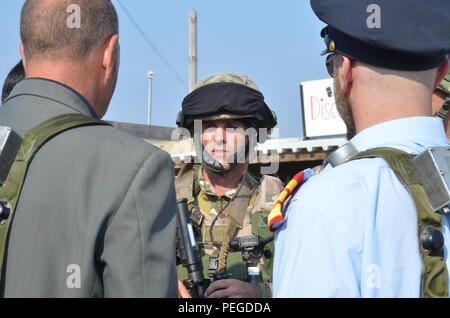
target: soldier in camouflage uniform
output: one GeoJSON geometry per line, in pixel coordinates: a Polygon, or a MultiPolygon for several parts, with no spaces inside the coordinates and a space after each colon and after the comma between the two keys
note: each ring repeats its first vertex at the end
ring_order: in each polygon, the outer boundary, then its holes
{"type": "MultiPolygon", "coordinates": [[[[200,133],[201,145],[196,142],[196,154],[202,158],[201,164],[185,164],[176,179],[177,198],[188,198],[190,216],[199,249],[199,264],[204,278],[210,278],[215,274],[231,274],[230,278],[213,281],[206,292],[204,297],[272,297],[272,267],[274,252],[273,241],[264,246],[258,267],[260,272],[258,284],[248,283],[247,269],[240,252],[230,248],[230,243],[233,239],[258,235],[265,239],[273,237],[267,227],[267,216],[283,187],[282,182],[277,178],[269,176],[256,177],[248,173],[248,160],[249,152],[252,147],[248,142],[249,138],[236,131],[230,132],[225,129],[272,128],[276,125],[276,118],[264,102],[263,97],[255,83],[246,76],[230,73],[222,73],[209,76],[197,83],[192,93],[187,96],[183,102],[183,109],[177,121],[178,125],[193,130],[193,120],[202,120],[202,129],[200,133]],[[234,160],[228,160],[230,156],[226,149],[231,143],[237,150],[232,156],[234,160]],[[245,148],[245,160],[235,160],[242,152],[245,148]],[[236,142],[239,134],[245,142],[236,142]]],[[[181,281],[187,279],[187,271],[183,266],[178,265],[180,296],[190,297],[181,281]]]]}
{"type": "Polygon", "coordinates": [[[450,71],[445,78],[441,82],[438,86],[433,93],[432,99],[432,103],[433,113],[438,117],[442,117],[444,125],[447,136],[450,140],[450,127],[448,124],[450,119],[450,115],[448,112],[450,105],[450,71]]]}

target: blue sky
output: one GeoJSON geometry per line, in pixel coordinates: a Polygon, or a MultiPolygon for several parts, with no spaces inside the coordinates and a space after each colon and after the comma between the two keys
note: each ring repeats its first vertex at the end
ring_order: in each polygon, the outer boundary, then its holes
{"type": "MultiPolygon", "coordinates": [[[[165,0],[161,1],[141,0],[120,0],[127,10],[154,45],[170,64],[182,80],[177,77],[141,36],[116,0],[112,0],[119,15],[121,52],[121,64],[117,86],[109,109],[104,119],[109,120],[145,124],[147,120],[148,71],[154,71],[152,102],[152,125],[175,126],[176,115],[181,108],[181,102],[188,92],[188,16],[190,10],[196,10],[198,17],[198,79],[217,72],[235,72],[248,75],[254,80],[264,95],[267,103],[277,114],[279,134],[282,138],[303,136],[299,83],[305,81],[328,78],[324,63],[324,57],[319,56],[325,45],[319,35],[324,24],[315,16],[307,0],[286,0],[280,1],[258,0],[165,0]]],[[[20,58],[19,16],[23,0],[1,0],[0,5],[0,84],[20,58]]]]}

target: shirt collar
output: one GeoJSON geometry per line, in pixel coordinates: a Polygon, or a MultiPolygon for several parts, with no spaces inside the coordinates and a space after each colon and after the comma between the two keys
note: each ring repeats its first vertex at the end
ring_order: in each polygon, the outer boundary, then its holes
{"type": "Polygon", "coordinates": [[[45,78],[35,77],[31,78],[24,79],[27,80],[37,79],[42,80],[54,83],[62,86],[70,90],[71,91],[80,98],[87,107],[93,117],[99,119],[99,117],[92,106],[86,98],[77,91],[74,89],[60,82],[53,80],[45,78]]]}
{"type": "Polygon", "coordinates": [[[370,149],[380,147],[393,147],[407,152],[413,154],[419,154],[428,147],[436,147],[450,145],[445,132],[442,119],[431,117],[408,117],[389,121],[367,128],[360,132],[355,137],[351,139],[352,144],[360,151],[364,151],[370,149]]]}

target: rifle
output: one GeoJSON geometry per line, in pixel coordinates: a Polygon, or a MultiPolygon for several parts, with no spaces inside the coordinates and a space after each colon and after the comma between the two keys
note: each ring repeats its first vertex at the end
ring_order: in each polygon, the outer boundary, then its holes
{"type": "Polygon", "coordinates": [[[258,234],[255,236],[250,236],[238,238],[230,242],[230,249],[242,253],[242,258],[246,266],[249,279],[249,283],[254,284],[258,284],[260,281],[259,277],[260,271],[258,265],[263,254],[263,250],[265,245],[273,240],[273,237],[266,239],[261,238],[258,234]]]}
{"type": "Polygon", "coordinates": [[[198,264],[199,262],[198,255],[198,251],[191,223],[189,218],[187,201],[186,197],[181,199],[177,201],[177,227],[176,231],[177,245],[176,253],[181,263],[188,271],[188,279],[183,282],[190,294],[195,298],[203,298],[206,290],[211,280],[201,278],[198,264]]]}

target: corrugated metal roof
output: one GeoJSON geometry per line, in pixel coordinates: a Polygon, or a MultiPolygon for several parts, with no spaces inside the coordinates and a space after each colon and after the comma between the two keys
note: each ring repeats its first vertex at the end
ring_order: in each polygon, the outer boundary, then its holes
{"type": "MultiPolygon", "coordinates": [[[[265,143],[257,145],[256,150],[259,156],[254,162],[258,162],[263,158],[274,154],[278,154],[282,162],[308,161],[323,160],[328,153],[346,143],[346,139],[342,137],[331,137],[314,139],[294,138],[268,139],[265,143]]],[[[175,164],[186,163],[191,163],[195,157],[195,153],[192,139],[173,141],[171,139],[173,135],[179,136],[176,132],[176,128],[170,127],[153,126],[119,122],[111,122],[114,126],[142,138],[148,142],[168,152],[172,157],[175,164]]],[[[271,161],[271,158],[265,158],[264,162],[271,161]]]]}
{"type": "Polygon", "coordinates": [[[293,138],[286,138],[284,139],[271,139],[262,144],[258,144],[257,149],[258,152],[261,152],[266,155],[270,152],[275,151],[281,154],[289,151],[293,153],[301,152],[328,151],[335,149],[346,143],[348,141],[344,138],[311,139],[293,138]]]}

